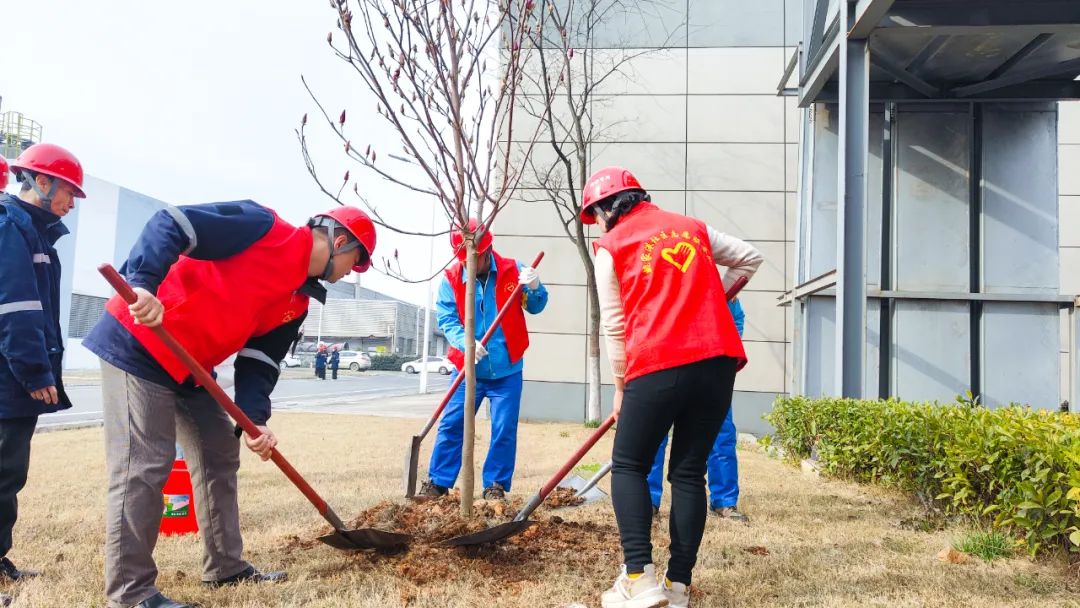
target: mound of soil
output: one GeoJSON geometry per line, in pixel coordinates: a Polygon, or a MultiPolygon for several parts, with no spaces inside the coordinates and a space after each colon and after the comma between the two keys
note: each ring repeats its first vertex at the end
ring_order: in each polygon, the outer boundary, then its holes
{"type": "MultiPolygon", "coordinates": [[[[477,501],[474,505],[474,517],[466,519],[460,515],[460,500],[455,494],[439,498],[404,503],[384,502],[369,508],[347,523],[350,528],[374,528],[413,535],[414,540],[406,552],[391,555],[374,552],[345,553],[346,560],[342,568],[357,567],[389,566],[401,577],[419,587],[439,582],[467,571],[504,590],[514,589],[516,585],[534,582],[546,572],[598,572],[606,576],[617,567],[621,554],[617,529],[614,525],[572,522],[550,513],[534,513],[532,519],[538,522],[523,532],[498,543],[469,547],[451,547],[440,543],[450,538],[479,531],[512,520],[522,505],[521,498],[508,501],[477,501]]],[[[307,538],[289,537],[282,550],[287,554],[323,546],[316,538],[331,531],[328,525],[307,538]]]]}

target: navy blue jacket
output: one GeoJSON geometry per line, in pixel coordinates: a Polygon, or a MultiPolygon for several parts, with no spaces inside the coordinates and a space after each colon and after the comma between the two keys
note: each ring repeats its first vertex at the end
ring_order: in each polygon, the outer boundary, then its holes
{"type": "MultiPolygon", "coordinates": [[[[267,209],[250,200],[166,208],[156,213],[148,222],[120,271],[133,287],[141,287],[154,294],[172,266],[182,255],[201,260],[222,260],[241,253],[264,236],[273,225],[274,215],[267,209]]],[[[258,425],[264,425],[271,415],[270,395],[276,385],[280,372],[279,365],[291,346],[305,318],[306,314],[261,336],[252,336],[239,353],[234,364],[236,404],[258,425]]],[[[199,390],[190,377],[182,384],[177,384],[135,338],[111,315],[106,313],[83,341],[84,346],[112,365],[142,379],[171,388],[181,394],[199,390]]],[[[296,289],[319,300],[325,299],[325,291],[314,278],[296,289]]]]}
{"type": "Polygon", "coordinates": [[[330,354],[329,361],[330,367],[335,370],[338,369],[340,361],[340,354],[338,351],[334,351],[330,354]]]}
{"type": "Polygon", "coordinates": [[[314,364],[316,369],[325,369],[327,362],[327,355],[323,352],[318,352],[315,357],[314,364]]]}
{"type": "Polygon", "coordinates": [[[53,243],[69,232],[56,215],[0,191],[0,317],[0,419],[28,417],[70,408],[71,404],[62,386],[63,336],[60,323],[60,290],[61,266],[53,243]],[[30,396],[30,392],[55,385],[60,398],[59,405],[48,405],[30,396]]]}

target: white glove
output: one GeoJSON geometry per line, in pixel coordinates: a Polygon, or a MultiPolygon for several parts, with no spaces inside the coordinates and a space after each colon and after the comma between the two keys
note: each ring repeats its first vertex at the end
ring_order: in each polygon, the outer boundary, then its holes
{"type": "Polygon", "coordinates": [[[488,355],[488,351],[482,343],[476,341],[475,348],[475,363],[477,364],[488,355]]]}
{"type": "Polygon", "coordinates": [[[526,266],[519,271],[519,284],[525,285],[530,289],[537,289],[540,283],[538,271],[534,268],[526,266]]]}

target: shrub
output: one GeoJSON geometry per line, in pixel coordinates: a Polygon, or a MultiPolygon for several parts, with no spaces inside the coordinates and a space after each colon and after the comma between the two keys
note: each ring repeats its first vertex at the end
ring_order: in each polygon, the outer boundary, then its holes
{"type": "Polygon", "coordinates": [[[416,356],[409,355],[409,356],[393,354],[372,354],[370,357],[372,363],[371,370],[390,371],[400,371],[402,364],[410,361],[417,360],[416,356]]]}
{"type": "Polygon", "coordinates": [[[867,483],[879,483],[918,494],[924,501],[933,502],[949,513],[989,519],[996,528],[1013,530],[1023,538],[1031,555],[1053,546],[1067,546],[1074,551],[1080,550],[1080,417],[1071,414],[1033,410],[1016,406],[990,410],[969,399],[962,406],[907,402],[780,397],[766,418],[777,430],[767,441],[782,448],[789,458],[807,458],[815,451],[823,473],[867,483]]]}

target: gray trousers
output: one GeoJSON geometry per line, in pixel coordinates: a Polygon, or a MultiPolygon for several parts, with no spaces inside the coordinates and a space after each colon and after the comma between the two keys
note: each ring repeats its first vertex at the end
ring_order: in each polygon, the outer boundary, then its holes
{"type": "Polygon", "coordinates": [[[239,441],[233,433],[233,425],[221,407],[205,392],[186,397],[166,387],[137,378],[102,361],[102,375],[104,422],[108,479],[106,514],[105,580],[109,608],[128,608],[158,593],[155,583],[158,570],[152,556],[157,539],[163,508],[162,489],[170,473],[175,456],[175,444],[180,442],[192,478],[194,508],[204,546],[203,581],[210,581],[230,577],[250,566],[241,557],[243,546],[240,530],[236,475],[239,467],[239,441]]]}

